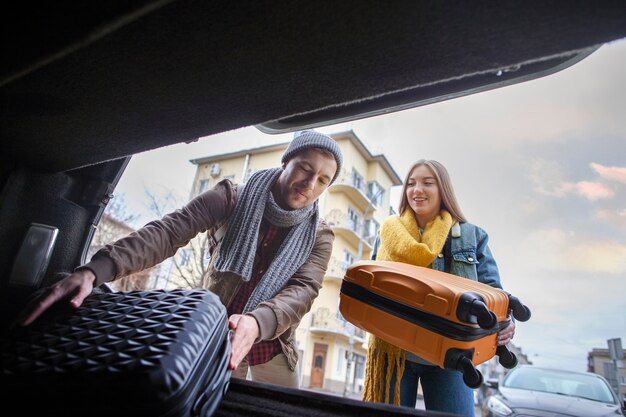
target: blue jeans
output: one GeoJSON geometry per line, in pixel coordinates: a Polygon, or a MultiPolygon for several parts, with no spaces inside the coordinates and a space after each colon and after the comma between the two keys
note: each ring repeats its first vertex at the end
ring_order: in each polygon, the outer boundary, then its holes
{"type": "MultiPolygon", "coordinates": [[[[431,365],[424,365],[409,361],[405,361],[405,367],[400,386],[400,405],[408,407],[415,408],[417,398],[418,382],[421,378],[424,401],[426,410],[446,412],[470,417],[474,417],[474,399],[473,390],[464,383],[460,372],[441,368],[431,365]]],[[[393,404],[393,394],[397,377],[395,369],[391,379],[390,393],[391,399],[386,402],[384,389],[383,391],[383,402],[393,404]]]]}

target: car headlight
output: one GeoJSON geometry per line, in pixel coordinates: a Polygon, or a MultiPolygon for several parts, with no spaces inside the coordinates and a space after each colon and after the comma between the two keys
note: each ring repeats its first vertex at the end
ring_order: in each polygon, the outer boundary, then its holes
{"type": "Polygon", "coordinates": [[[512,410],[503,402],[495,397],[490,397],[487,404],[489,410],[493,413],[498,415],[507,416],[512,414],[512,410]]]}

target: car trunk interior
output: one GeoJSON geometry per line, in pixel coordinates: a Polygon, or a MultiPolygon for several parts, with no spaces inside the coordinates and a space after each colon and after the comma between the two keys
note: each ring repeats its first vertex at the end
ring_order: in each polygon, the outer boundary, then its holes
{"type": "MultiPolygon", "coordinates": [[[[480,2],[433,1],[413,2],[345,1],[326,4],[301,0],[283,3],[174,0],[142,1],[19,3],[3,13],[4,57],[0,73],[0,137],[0,299],[3,321],[8,323],[29,295],[72,271],[82,261],[96,224],[130,157],[137,153],[251,125],[269,133],[287,132],[435,102],[513,84],[557,71],[578,61],[602,45],[626,36],[626,7],[623,0],[608,1],[480,2]],[[36,284],[12,285],[9,278],[25,234],[32,223],[55,225],[60,231],[46,274],[36,284]]],[[[372,415],[385,411],[377,408],[341,407],[320,394],[273,389],[259,384],[234,383],[226,396],[218,415],[372,415]]],[[[410,415],[428,415],[412,409],[410,415]]],[[[410,411],[396,409],[397,416],[410,411]]]]}

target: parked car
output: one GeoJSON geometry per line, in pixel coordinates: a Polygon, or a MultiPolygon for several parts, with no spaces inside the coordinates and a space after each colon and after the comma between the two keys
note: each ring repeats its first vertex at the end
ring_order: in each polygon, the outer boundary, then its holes
{"type": "MultiPolygon", "coordinates": [[[[428,104],[530,80],[575,64],[605,43],[626,37],[626,10],[623,0],[603,1],[601,5],[584,0],[529,3],[524,1],[498,2],[415,1],[389,2],[356,0],[333,2],[256,2],[161,0],[135,0],[107,2],[16,2],[3,11],[3,58],[0,70],[0,312],[3,333],[31,294],[52,284],[84,262],[93,233],[131,156],[140,152],[189,141],[246,126],[257,126],[266,133],[290,132],[428,104]]],[[[222,415],[427,415],[410,410],[358,403],[339,403],[335,397],[277,388],[268,385],[233,381],[217,414],[222,415]]],[[[3,398],[3,412],[22,409],[14,398],[3,398]]],[[[50,414],[63,414],[62,403],[50,405],[50,414]]],[[[27,393],[36,403],[38,392],[27,393]]]]}
{"type": "Polygon", "coordinates": [[[602,376],[587,372],[579,372],[539,367],[528,365],[521,365],[507,374],[501,383],[493,379],[486,381],[486,385],[494,391],[491,395],[487,395],[481,406],[483,417],[522,416],[575,416],[586,417],[615,416],[624,415],[623,406],[611,386],[602,376]]]}

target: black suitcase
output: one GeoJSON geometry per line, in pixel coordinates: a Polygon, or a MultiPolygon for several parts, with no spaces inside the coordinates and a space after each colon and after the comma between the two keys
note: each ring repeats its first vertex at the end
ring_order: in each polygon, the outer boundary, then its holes
{"type": "Polygon", "coordinates": [[[231,372],[228,368],[230,341],[226,311],[216,295],[207,290],[178,290],[169,291],[160,290],[91,294],[74,313],[67,308],[57,308],[46,313],[30,326],[16,328],[1,335],[0,342],[2,365],[1,383],[3,394],[3,408],[16,410],[14,415],[107,416],[152,416],[209,416],[214,413],[228,387],[231,372]]]}

